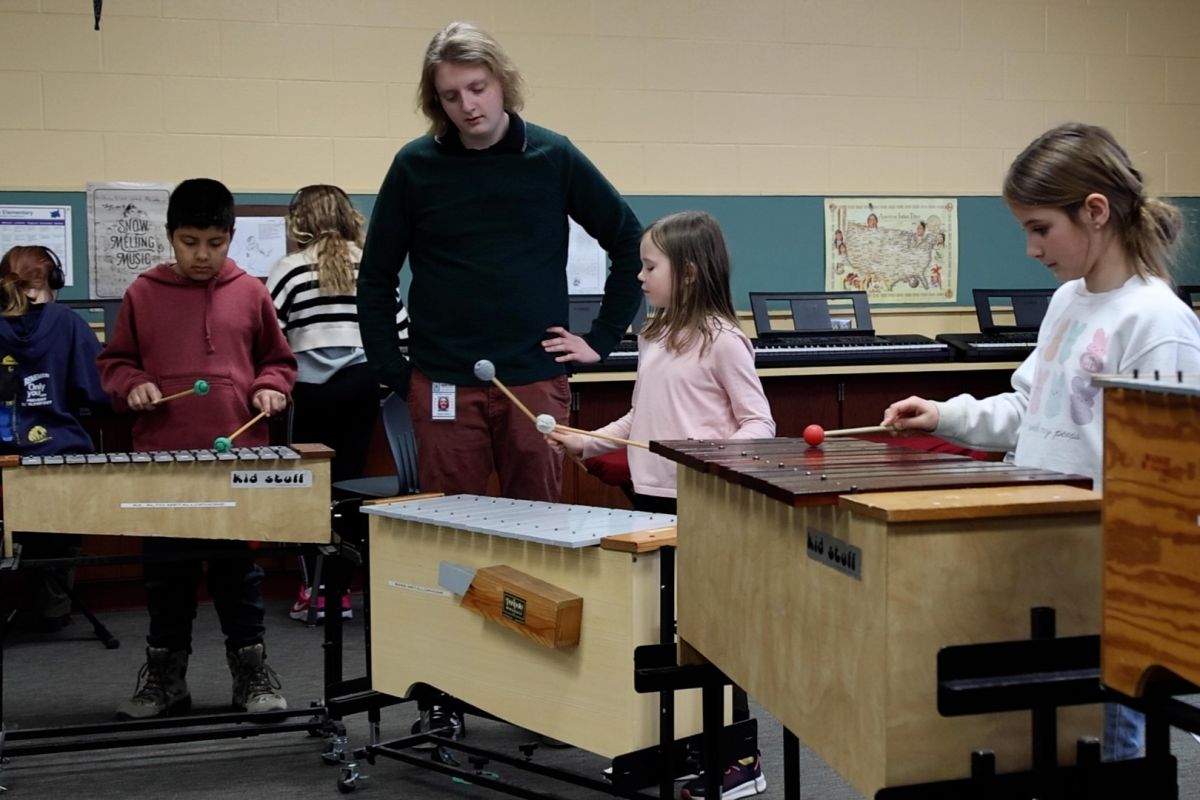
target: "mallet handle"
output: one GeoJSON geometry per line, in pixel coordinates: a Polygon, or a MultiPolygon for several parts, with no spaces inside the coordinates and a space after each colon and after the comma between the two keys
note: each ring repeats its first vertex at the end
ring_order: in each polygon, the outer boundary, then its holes
{"type": "Polygon", "coordinates": [[[176,399],[191,395],[195,393],[195,387],[192,388],[159,398],[159,400],[155,401],[153,405],[158,405],[176,399]]]}
{"type": "Polygon", "coordinates": [[[267,411],[261,411],[260,413],[232,433],[226,438],[231,441],[267,415],[267,411]]]}
{"type": "Polygon", "coordinates": [[[494,377],[492,379],[493,384],[499,388],[530,420],[536,424],[536,416],[497,378],[494,377]]]}
{"type": "Polygon", "coordinates": [[[894,430],[891,426],[871,426],[831,430],[823,432],[826,438],[838,436],[848,436],[864,434],[871,434],[890,433],[894,430]]]}
{"type": "Polygon", "coordinates": [[[625,445],[649,449],[648,443],[630,440],[594,431],[590,431],[571,427],[559,424],[555,428],[556,431],[578,434],[600,439],[606,440],[625,445]]]}

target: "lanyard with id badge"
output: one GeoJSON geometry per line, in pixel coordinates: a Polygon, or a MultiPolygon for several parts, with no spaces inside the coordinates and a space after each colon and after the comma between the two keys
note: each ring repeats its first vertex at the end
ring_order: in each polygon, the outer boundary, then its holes
{"type": "Polygon", "coordinates": [[[449,383],[433,382],[431,394],[431,420],[453,421],[456,419],[456,385],[449,383]]]}

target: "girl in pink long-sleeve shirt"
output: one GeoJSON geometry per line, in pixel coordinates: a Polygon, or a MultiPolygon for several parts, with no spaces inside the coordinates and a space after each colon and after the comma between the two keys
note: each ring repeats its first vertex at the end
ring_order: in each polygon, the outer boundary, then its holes
{"type": "MultiPolygon", "coordinates": [[[[657,310],[639,335],[638,371],[630,412],[596,432],[634,440],[774,438],[775,425],[754,365],[752,345],[737,323],[730,292],[730,258],[721,229],[712,215],[689,210],[666,216],[647,227],[640,242],[642,269],[638,276],[648,303],[657,310]]],[[[638,510],[675,514],[677,489],[675,463],[640,448],[628,448],[628,460],[634,488],[633,503],[638,510]]],[[[727,766],[722,782],[724,796],[747,797],[767,790],[758,756],[727,766]]],[[[547,434],[552,445],[585,458],[622,446],[579,434],[547,434]]],[[[734,685],[732,708],[735,722],[750,718],[746,692],[734,685]]],[[[703,797],[703,777],[689,783],[680,791],[683,799],[703,797]]]]}
{"type": "MultiPolygon", "coordinates": [[[[657,310],[639,336],[638,371],[630,411],[597,432],[633,440],[772,438],[776,428],[755,367],[751,343],[737,323],[730,292],[730,258],[721,229],[713,217],[704,212],[688,211],[669,215],[648,226],[641,239],[642,269],[638,276],[648,303],[657,310]]],[[[675,513],[676,463],[636,447],[627,451],[637,509],[675,513]]],[[[622,446],[581,434],[549,434],[553,444],[585,458],[622,446]]]]}

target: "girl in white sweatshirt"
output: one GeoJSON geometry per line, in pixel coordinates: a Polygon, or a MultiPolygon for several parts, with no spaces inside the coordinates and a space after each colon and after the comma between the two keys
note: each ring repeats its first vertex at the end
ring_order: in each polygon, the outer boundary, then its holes
{"type": "MultiPolygon", "coordinates": [[[[1200,321],[1171,288],[1168,266],[1182,231],[1182,214],[1176,207],[1146,195],[1142,176],[1108,130],[1084,124],[1064,124],[1043,134],[1020,154],[1009,169],[1002,194],[1025,232],[1028,252],[1064,282],[1053,297],[1039,331],[1037,347],[1012,376],[1013,391],[980,400],[965,394],[940,403],[913,396],[890,405],[881,423],[901,431],[928,431],[968,447],[1005,451],[1017,465],[1088,475],[1100,492],[1103,467],[1103,426],[1102,393],[1091,381],[1093,374],[1168,374],[1200,372],[1200,321]]],[[[1123,705],[1106,706],[1104,753],[1109,760],[1136,757],[1144,739],[1144,719],[1123,705]]]]}

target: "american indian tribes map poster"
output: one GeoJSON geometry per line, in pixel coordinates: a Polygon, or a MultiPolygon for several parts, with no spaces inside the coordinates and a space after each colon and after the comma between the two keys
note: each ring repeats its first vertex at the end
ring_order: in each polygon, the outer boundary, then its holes
{"type": "Polygon", "coordinates": [[[866,291],[871,303],[912,303],[953,302],[957,295],[957,202],[948,198],[827,198],[825,204],[824,230],[826,255],[825,288],[829,291],[866,291]]]}

